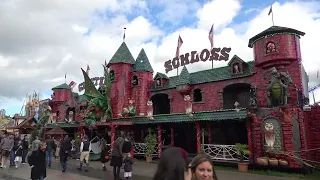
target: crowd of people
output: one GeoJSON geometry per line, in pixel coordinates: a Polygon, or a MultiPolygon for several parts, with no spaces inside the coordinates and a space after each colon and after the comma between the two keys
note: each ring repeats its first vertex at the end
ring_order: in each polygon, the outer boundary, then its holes
{"type": "MultiPolygon", "coordinates": [[[[18,135],[14,136],[13,134],[4,134],[1,138],[0,148],[1,152],[1,164],[0,168],[6,168],[7,159],[9,158],[10,165],[19,168],[20,163],[25,164],[27,160],[31,168],[31,179],[38,180],[43,180],[46,176],[46,167],[51,167],[52,157],[59,158],[63,173],[67,170],[67,162],[71,154],[77,159],[79,158],[78,154],[80,154],[80,162],[78,170],[81,171],[89,171],[89,165],[90,153],[92,149],[92,144],[86,135],[75,140],[71,140],[67,134],[62,140],[57,140],[48,135],[45,141],[41,141],[37,136],[29,147],[28,139],[26,135],[21,140],[18,135]]],[[[212,161],[209,157],[201,154],[190,160],[186,151],[181,148],[176,147],[172,147],[163,151],[155,174],[153,180],[217,180],[212,161]]],[[[130,136],[125,136],[124,132],[120,132],[115,140],[113,148],[109,155],[109,147],[103,137],[100,140],[101,155],[100,160],[103,172],[107,169],[106,164],[110,159],[110,164],[113,168],[113,172],[114,180],[121,180],[120,175],[120,170],[123,165],[124,177],[127,180],[131,180],[133,172],[133,142],[130,136]]]]}

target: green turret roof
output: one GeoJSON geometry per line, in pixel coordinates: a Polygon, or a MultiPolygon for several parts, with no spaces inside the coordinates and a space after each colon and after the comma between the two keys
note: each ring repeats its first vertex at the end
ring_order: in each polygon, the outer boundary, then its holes
{"type": "Polygon", "coordinates": [[[295,34],[300,36],[304,36],[305,34],[305,33],[294,29],[285,27],[277,26],[271,26],[271,27],[265,30],[251,38],[249,41],[248,47],[252,48],[254,43],[261,38],[266,38],[264,37],[269,36],[275,34],[286,34],[284,33],[291,34],[295,34]]]}
{"type": "Polygon", "coordinates": [[[186,67],[187,66],[184,66],[181,72],[177,82],[176,81],[176,86],[190,84],[190,75],[186,67]]]}
{"type": "Polygon", "coordinates": [[[117,63],[122,63],[135,64],[135,60],[134,59],[125,42],[123,42],[111,59],[109,62],[108,66],[110,66],[110,64],[117,63]]]}
{"type": "Polygon", "coordinates": [[[52,90],[65,89],[71,89],[71,87],[65,83],[62,84],[53,88],[52,89],[52,90]]]}
{"type": "Polygon", "coordinates": [[[145,49],[141,49],[141,50],[135,62],[133,69],[133,71],[140,72],[154,72],[152,67],[146,54],[144,50],[145,49]]]}

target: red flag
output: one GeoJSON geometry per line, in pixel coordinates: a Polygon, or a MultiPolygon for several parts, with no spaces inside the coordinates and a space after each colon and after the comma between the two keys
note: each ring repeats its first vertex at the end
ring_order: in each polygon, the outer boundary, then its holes
{"type": "Polygon", "coordinates": [[[90,69],[89,65],[87,65],[87,69],[86,73],[89,74],[90,69]]]}
{"type": "Polygon", "coordinates": [[[65,80],[66,78],[66,72],[65,74],[65,80]]]}
{"type": "Polygon", "coordinates": [[[182,37],[181,39],[180,34],[178,38],[178,43],[176,51],[176,57],[179,57],[180,53],[180,47],[182,46],[183,42],[182,37]]]}
{"type": "Polygon", "coordinates": [[[208,36],[211,46],[211,50],[213,47],[213,39],[214,31],[213,33],[214,29],[214,25],[212,25],[210,31],[209,32],[209,36],[208,36]]]}
{"type": "Polygon", "coordinates": [[[272,12],[272,7],[271,5],[268,15],[270,15],[272,12]]]}
{"type": "Polygon", "coordinates": [[[73,81],[72,80],[69,84],[70,88],[73,89],[76,85],[77,83],[73,81]]]}

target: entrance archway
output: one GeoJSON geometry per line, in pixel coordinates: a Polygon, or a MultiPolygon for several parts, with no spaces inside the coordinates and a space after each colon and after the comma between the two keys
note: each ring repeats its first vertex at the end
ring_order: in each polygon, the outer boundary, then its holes
{"type": "Polygon", "coordinates": [[[151,97],[151,100],[153,104],[153,113],[154,115],[161,114],[170,114],[170,100],[168,95],[163,93],[159,93],[161,94],[156,94],[151,97]]]}
{"type": "Polygon", "coordinates": [[[239,108],[249,108],[250,96],[250,91],[251,85],[249,84],[243,83],[239,83],[237,84],[232,84],[228,86],[226,86],[223,90],[223,103],[224,109],[234,109],[235,107],[234,105],[236,101],[237,102],[239,103],[239,108]]]}

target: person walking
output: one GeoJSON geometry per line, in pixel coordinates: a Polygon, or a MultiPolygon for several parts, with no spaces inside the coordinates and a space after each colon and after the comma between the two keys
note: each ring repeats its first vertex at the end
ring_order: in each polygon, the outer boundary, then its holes
{"type": "Polygon", "coordinates": [[[15,168],[18,169],[18,167],[19,167],[22,160],[22,149],[23,149],[22,145],[22,141],[21,140],[15,145],[14,145],[13,149],[15,156],[14,163],[15,161],[15,168]]]}
{"type": "MultiPolygon", "coordinates": [[[[16,166],[15,165],[15,151],[12,149],[10,152],[10,167],[16,166]]],[[[14,137],[14,147],[18,145],[18,143],[20,140],[19,134],[16,134],[14,137]]]]}
{"type": "Polygon", "coordinates": [[[62,167],[62,172],[65,172],[67,168],[68,154],[70,153],[72,146],[72,145],[68,136],[67,134],[64,139],[61,143],[60,152],[59,154],[60,158],[60,163],[62,167]]]}
{"type": "Polygon", "coordinates": [[[102,170],[105,171],[106,171],[106,167],[105,165],[109,160],[110,156],[109,158],[109,146],[108,148],[107,143],[105,139],[103,138],[102,137],[100,144],[101,142],[100,148],[101,146],[101,150],[100,161],[102,165],[102,170]]]}
{"type": "Polygon", "coordinates": [[[132,176],[132,167],[133,161],[131,157],[130,153],[127,153],[125,158],[124,159],[124,178],[127,180],[131,180],[132,176]]]}
{"type": "Polygon", "coordinates": [[[9,157],[10,153],[13,148],[14,144],[13,135],[10,134],[9,137],[4,137],[1,142],[0,144],[1,150],[1,155],[2,157],[1,162],[2,160],[0,168],[6,168],[7,158],[9,157]]]}
{"type": "Polygon", "coordinates": [[[41,141],[40,141],[38,136],[36,136],[34,141],[32,143],[31,151],[39,150],[38,149],[41,143],[41,141]]]}
{"type": "Polygon", "coordinates": [[[31,179],[34,180],[44,180],[45,177],[46,179],[46,161],[45,156],[46,146],[46,142],[45,144],[44,142],[40,144],[38,149],[34,151],[32,151],[32,153],[28,158],[28,162],[31,168],[31,179]]]}
{"type": "Polygon", "coordinates": [[[50,167],[51,167],[52,158],[53,154],[53,150],[55,150],[56,146],[56,145],[54,141],[50,135],[47,136],[46,144],[47,148],[46,146],[46,158],[47,166],[50,167]]]}
{"type": "Polygon", "coordinates": [[[114,143],[114,146],[111,153],[111,159],[110,166],[113,166],[113,170],[114,180],[119,180],[120,178],[120,169],[122,165],[123,161],[122,159],[123,157],[122,150],[124,142],[124,132],[120,132],[120,136],[118,137],[114,143]]]}
{"type": "Polygon", "coordinates": [[[91,143],[92,142],[88,141],[88,137],[86,136],[84,136],[80,146],[80,167],[76,169],[79,169],[77,170],[82,171],[82,167],[84,162],[86,165],[85,171],[88,172],[89,162],[89,154],[91,150],[91,143]]]}
{"type": "Polygon", "coordinates": [[[79,160],[80,147],[81,143],[81,139],[79,135],[75,138],[75,155],[74,159],[79,160]]]}
{"type": "Polygon", "coordinates": [[[28,153],[29,147],[29,145],[27,135],[24,135],[24,137],[22,141],[22,164],[25,164],[26,162],[26,158],[28,153]]]}

